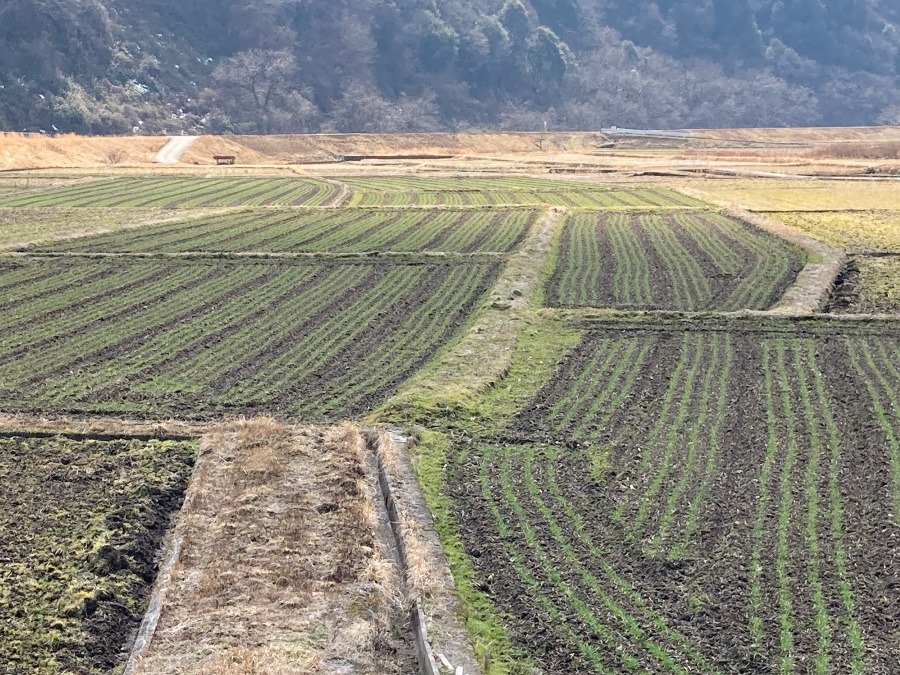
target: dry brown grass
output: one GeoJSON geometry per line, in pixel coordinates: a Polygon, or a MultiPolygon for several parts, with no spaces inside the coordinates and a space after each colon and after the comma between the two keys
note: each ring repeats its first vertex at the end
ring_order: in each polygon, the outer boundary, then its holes
{"type": "Polygon", "coordinates": [[[134,671],[140,674],[183,673],[217,675],[344,673],[395,673],[410,667],[410,653],[397,631],[405,618],[398,572],[381,537],[372,476],[366,471],[366,448],[357,430],[351,426],[327,429],[289,427],[270,417],[230,422],[210,431],[201,441],[201,462],[175,531],[182,541],[182,554],[166,593],[158,629],[134,671]]]}
{"type": "Polygon", "coordinates": [[[824,127],[717,129],[698,129],[692,130],[694,136],[721,140],[769,143],[794,143],[862,141],[900,140],[900,127],[880,126],[882,127],[824,127]]]}
{"type": "Polygon", "coordinates": [[[40,135],[25,136],[21,134],[5,133],[0,135],[0,169],[52,167],[87,167],[114,164],[148,164],[154,155],[168,140],[164,137],[88,137],[71,134],[52,137],[40,135]]]}
{"type": "Polygon", "coordinates": [[[0,251],[9,250],[35,244],[50,244],[54,242],[104,234],[118,231],[136,229],[178,221],[188,221],[235,210],[227,208],[198,209],[172,214],[161,209],[145,208],[85,207],[0,207],[0,251]]]}
{"type": "Polygon", "coordinates": [[[815,148],[806,152],[806,156],[817,158],[868,159],[900,159],[900,141],[891,141],[893,142],[831,144],[815,148]]]}
{"type": "Polygon", "coordinates": [[[328,161],[339,155],[443,155],[516,154],[590,150],[595,148],[605,140],[601,134],[588,132],[578,133],[459,133],[353,134],[327,134],[235,137],[234,140],[274,161],[294,162],[299,161],[328,161]]]}
{"type": "MultiPolygon", "coordinates": [[[[257,164],[265,164],[270,159],[264,154],[260,153],[241,143],[234,137],[210,136],[201,136],[191,145],[180,161],[184,164],[215,165],[214,155],[232,155],[236,157],[236,163],[240,165],[257,164]]],[[[223,167],[221,171],[228,171],[230,167],[223,167]]]]}
{"type": "Polygon", "coordinates": [[[131,420],[111,418],[81,419],[65,417],[46,417],[21,414],[17,415],[0,413],[0,429],[22,433],[37,432],[113,435],[168,436],[201,436],[214,426],[210,423],[198,423],[175,420],[168,420],[148,422],[136,422],[131,420]]]}
{"type": "Polygon", "coordinates": [[[752,211],[829,211],[852,210],[889,210],[900,209],[900,185],[895,181],[878,182],[810,180],[756,179],[748,180],[733,180],[696,181],[681,184],[692,189],[702,198],[752,211]]]}

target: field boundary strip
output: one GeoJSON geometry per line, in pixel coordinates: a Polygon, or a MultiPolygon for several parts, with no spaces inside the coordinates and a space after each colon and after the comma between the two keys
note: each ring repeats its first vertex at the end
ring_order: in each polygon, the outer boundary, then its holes
{"type": "Polygon", "coordinates": [[[409,600],[412,626],[421,675],[440,675],[442,665],[459,675],[481,675],[482,671],[472,648],[469,631],[460,620],[461,613],[450,566],[434,527],[434,523],[409,458],[409,439],[398,432],[382,429],[367,433],[369,450],[375,457],[381,495],[387,509],[409,600]]]}
{"type": "Polygon", "coordinates": [[[785,240],[797,246],[807,253],[808,260],[794,282],[770,311],[788,316],[802,316],[819,312],[826,304],[846,262],[846,254],[839,250],[798,230],[783,223],[773,221],[758,213],[736,207],[720,200],[713,199],[699,191],[686,187],[680,186],[673,189],[685,195],[719,205],[726,214],[785,240]]]}
{"type": "Polygon", "coordinates": [[[146,433],[131,433],[127,432],[115,433],[86,432],[68,431],[63,430],[57,431],[21,431],[9,430],[0,428],[0,438],[43,438],[47,439],[60,438],[79,441],[84,440],[106,441],[123,440],[149,441],[154,440],[183,442],[196,440],[202,434],[198,434],[146,433]]]}
{"type": "Polygon", "coordinates": [[[477,311],[468,330],[450,351],[441,354],[437,362],[419,373],[372,414],[376,418],[386,409],[402,405],[420,397],[454,398],[464,392],[476,394],[500,379],[508,368],[518,337],[516,321],[530,315],[541,288],[543,269],[551,255],[551,245],[568,210],[556,207],[545,210],[544,218],[538,218],[517,253],[511,255],[488,293],[488,299],[477,311]],[[467,366],[474,354],[478,354],[477,366],[467,366]]]}

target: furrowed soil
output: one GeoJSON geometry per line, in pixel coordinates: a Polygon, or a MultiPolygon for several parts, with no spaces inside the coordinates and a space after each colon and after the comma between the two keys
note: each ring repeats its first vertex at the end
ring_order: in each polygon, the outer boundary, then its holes
{"type": "Polygon", "coordinates": [[[132,440],[68,440],[62,437],[3,436],[0,440],[0,498],[3,504],[0,532],[0,671],[7,673],[109,673],[124,662],[125,653],[145,611],[147,598],[156,573],[158,549],[172,513],[179,508],[195,456],[195,444],[185,442],[132,440]]]}
{"type": "Polygon", "coordinates": [[[900,457],[897,446],[900,418],[891,404],[900,390],[900,371],[890,362],[900,351],[897,340],[889,335],[702,330],[660,332],[624,329],[589,331],[544,388],[499,437],[458,441],[447,475],[467,552],[489,597],[506,613],[515,640],[547,673],[624,672],[837,672],[894,673],[900,656],[900,595],[900,457]]]}
{"type": "Polygon", "coordinates": [[[144,418],[168,416],[198,420],[261,411],[317,420],[356,416],[375,406],[433,357],[464,326],[499,272],[499,263],[343,263],[286,261],[90,260],[45,261],[25,259],[0,266],[8,280],[7,323],[0,333],[6,351],[0,357],[0,404],[9,411],[62,414],[130,414],[144,418]],[[71,285],[57,283],[51,269],[81,281],[71,285]]]}
{"type": "Polygon", "coordinates": [[[558,307],[609,307],[640,310],[661,309],[685,311],[714,310],[766,309],[775,304],[796,278],[804,263],[799,251],[773,237],[760,233],[737,221],[725,219],[716,222],[711,215],[691,213],[682,221],[683,214],[641,215],[583,215],[572,218],[567,222],[561,238],[558,263],[547,283],[547,305],[558,307]]]}

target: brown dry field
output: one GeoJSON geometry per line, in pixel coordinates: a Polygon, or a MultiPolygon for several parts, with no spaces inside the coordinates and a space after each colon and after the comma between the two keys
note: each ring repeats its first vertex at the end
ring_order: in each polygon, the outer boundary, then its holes
{"type": "MultiPolygon", "coordinates": [[[[707,170],[776,171],[790,175],[799,173],[853,175],[873,170],[882,174],[900,173],[897,145],[900,141],[900,127],[693,130],[687,139],[610,136],[597,132],[504,133],[324,134],[269,136],[200,136],[176,168],[214,165],[213,155],[235,155],[239,167],[270,167],[296,165],[299,173],[309,170],[320,173],[388,170],[392,172],[459,171],[505,171],[545,173],[552,169],[566,171],[653,172],[681,172],[687,175],[707,170]],[[379,157],[362,162],[334,163],[335,157],[350,155],[379,157]]],[[[0,133],[0,170],[63,168],[120,169],[152,166],[152,156],[167,142],[165,137],[84,137],[67,134],[55,137],[0,133]]],[[[240,170],[228,166],[224,171],[240,170]]]]}

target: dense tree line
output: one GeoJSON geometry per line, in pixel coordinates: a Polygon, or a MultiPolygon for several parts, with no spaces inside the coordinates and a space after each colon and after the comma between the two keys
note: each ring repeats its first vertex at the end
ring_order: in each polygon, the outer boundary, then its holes
{"type": "Polygon", "coordinates": [[[900,114],[900,3],[890,0],[515,0],[182,0],[6,0],[0,7],[0,127],[107,133],[196,131],[267,132],[481,129],[597,128],[602,125],[653,127],[896,123],[900,114]]]}

